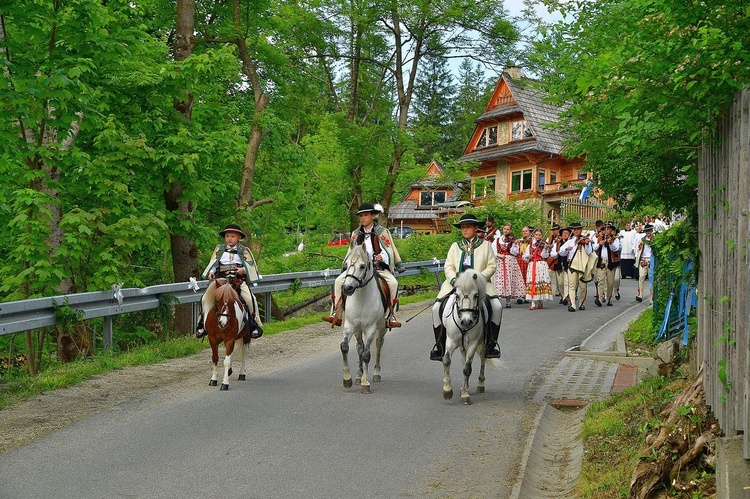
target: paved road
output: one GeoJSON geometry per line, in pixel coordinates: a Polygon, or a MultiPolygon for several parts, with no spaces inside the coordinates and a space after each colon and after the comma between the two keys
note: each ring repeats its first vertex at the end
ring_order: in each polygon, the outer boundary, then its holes
{"type": "MultiPolygon", "coordinates": [[[[528,305],[505,310],[501,339],[502,366],[487,371],[487,393],[473,395],[474,405],[463,407],[457,395],[450,402],[442,399],[442,365],[427,359],[433,336],[427,311],[387,337],[382,383],[373,384],[373,394],[361,395],[356,387],[347,392],[341,387],[339,337],[331,335],[331,352],[308,362],[232,384],[230,391],[222,393],[215,388],[158,393],[98,414],[40,440],[0,456],[0,498],[178,497],[311,498],[353,497],[368,498],[420,497],[509,497],[537,405],[532,400],[534,392],[568,348],[581,343],[595,329],[633,303],[636,282],[624,280],[621,300],[613,307],[595,307],[592,301],[583,312],[569,313],[557,301],[538,311],[528,311],[528,305]]],[[[458,393],[460,368],[454,363],[454,392],[458,393]]],[[[400,315],[402,321],[408,317],[405,309],[400,315]]]]}

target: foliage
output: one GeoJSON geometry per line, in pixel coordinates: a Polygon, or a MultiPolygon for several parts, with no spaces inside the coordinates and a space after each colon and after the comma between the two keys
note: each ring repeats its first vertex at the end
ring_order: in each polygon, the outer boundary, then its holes
{"type": "MultiPolygon", "coordinates": [[[[659,233],[655,236],[652,247],[656,261],[651,283],[654,295],[654,325],[658,328],[666,310],[667,301],[671,292],[675,292],[676,298],[680,288],[684,284],[694,288],[697,281],[698,241],[697,224],[688,219],[675,223],[667,230],[659,233]],[[687,270],[688,263],[692,265],[691,269],[687,270]]],[[[677,306],[676,301],[673,307],[677,306]]]]}
{"type": "Polygon", "coordinates": [[[598,186],[624,206],[635,206],[652,203],[664,204],[667,209],[695,211],[697,183],[696,154],[716,118],[728,105],[737,91],[750,80],[750,39],[746,36],[750,23],[746,3],[742,1],[611,0],[573,3],[551,0],[545,3],[571,17],[546,29],[533,58],[542,68],[544,83],[557,104],[570,104],[559,127],[572,133],[567,152],[572,156],[586,155],[587,167],[594,172],[598,186]]]}

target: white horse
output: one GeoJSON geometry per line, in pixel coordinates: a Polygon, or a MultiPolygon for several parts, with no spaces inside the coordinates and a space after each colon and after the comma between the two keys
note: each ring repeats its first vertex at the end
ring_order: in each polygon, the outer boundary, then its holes
{"type": "Polygon", "coordinates": [[[359,370],[355,383],[360,382],[360,393],[370,393],[370,383],[368,377],[369,364],[371,359],[371,346],[375,361],[372,381],[381,381],[380,362],[385,333],[385,304],[378,284],[373,262],[362,245],[351,250],[341,291],[347,296],[346,301],[343,328],[344,336],[340,346],[343,358],[343,386],[350,389],[352,382],[348,361],[349,341],[353,334],[357,340],[357,350],[359,357],[359,370]]]}
{"type": "Polygon", "coordinates": [[[485,323],[488,318],[484,316],[484,305],[487,299],[484,277],[477,271],[469,269],[459,275],[454,286],[455,294],[448,299],[453,303],[446,303],[450,308],[442,315],[446,331],[446,350],[442,360],[444,367],[443,395],[446,400],[453,398],[453,392],[450,375],[451,356],[456,349],[460,347],[462,353],[464,382],[460,392],[461,398],[464,404],[471,404],[469,392],[469,378],[472,372],[472,363],[474,356],[478,351],[481,361],[481,366],[477,388],[478,393],[484,393],[485,369],[486,360],[484,355],[485,337],[485,323]]]}

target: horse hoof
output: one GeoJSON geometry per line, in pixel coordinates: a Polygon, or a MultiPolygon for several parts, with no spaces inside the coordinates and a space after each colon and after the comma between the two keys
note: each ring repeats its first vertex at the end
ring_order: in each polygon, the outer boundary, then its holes
{"type": "Polygon", "coordinates": [[[477,386],[476,392],[479,393],[484,393],[485,391],[485,387],[483,386],[477,386]]]}
{"type": "Polygon", "coordinates": [[[220,389],[220,391],[227,391],[229,389],[229,385],[227,384],[221,384],[220,389]]]}
{"type": "Polygon", "coordinates": [[[381,375],[373,375],[373,381],[376,382],[380,382],[382,378],[381,379],[381,375]]]}
{"type": "Polygon", "coordinates": [[[209,386],[217,386],[217,380],[210,380],[209,382],[209,386]]]}
{"type": "Polygon", "coordinates": [[[443,391],[443,396],[445,400],[449,400],[452,399],[453,395],[453,390],[451,389],[447,391],[443,391]]]}
{"type": "Polygon", "coordinates": [[[359,377],[355,378],[354,383],[354,384],[359,385],[361,383],[361,379],[362,378],[359,377]]]}
{"type": "Polygon", "coordinates": [[[462,397],[462,401],[464,405],[471,405],[471,400],[469,396],[465,396],[467,397],[462,397]]]}
{"type": "Polygon", "coordinates": [[[241,374],[238,376],[238,380],[240,381],[244,381],[246,380],[246,376],[245,374],[241,374]]]}
{"type": "Polygon", "coordinates": [[[360,387],[360,392],[363,394],[370,394],[371,392],[371,388],[368,384],[367,386],[363,385],[361,386],[360,387]]]}
{"type": "Polygon", "coordinates": [[[230,367],[228,372],[228,376],[231,376],[233,373],[233,371],[231,367],[230,367]]]}
{"type": "Polygon", "coordinates": [[[343,384],[344,388],[351,388],[353,385],[351,378],[349,379],[345,379],[343,380],[343,384]]]}

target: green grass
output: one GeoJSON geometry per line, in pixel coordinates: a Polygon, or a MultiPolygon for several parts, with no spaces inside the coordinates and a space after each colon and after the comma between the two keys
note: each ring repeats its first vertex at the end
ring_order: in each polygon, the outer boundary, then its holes
{"type": "Polygon", "coordinates": [[[206,348],[206,344],[189,337],[181,337],[167,341],[131,349],[126,352],[102,352],[92,358],[79,360],[65,364],[54,364],[40,372],[36,377],[30,377],[24,372],[11,376],[6,377],[0,386],[0,409],[4,408],[42,393],[74,385],[91,378],[98,374],[131,366],[149,365],[170,359],[188,356],[199,352],[206,348]]]}

